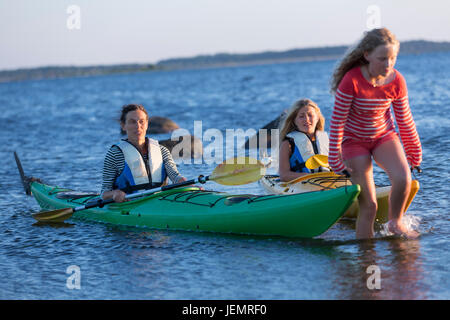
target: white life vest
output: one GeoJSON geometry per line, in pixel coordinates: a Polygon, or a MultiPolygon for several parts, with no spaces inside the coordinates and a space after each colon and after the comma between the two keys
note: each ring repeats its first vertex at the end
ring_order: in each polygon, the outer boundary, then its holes
{"type": "Polygon", "coordinates": [[[148,173],[143,158],[138,150],[131,143],[124,140],[117,144],[123,153],[125,160],[125,165],[124,172],[127,166],[128,166],[132,176],[134,183],[131,183],[131,185],[149,184],[149,173],[151,174],[152,184],[159,184],[163,183],[166,177],[164,168],[163,167],[163,162],[161,150],[158,141],[153,139],[148,138],[148,148],[149,168],[150,172],[148,173]]]}
{"type": "MultiPolygon", "coordinates": [[[[295,148],[290,159],[291,167],[292,169],[294,163],[298,163],[304,167],[305,162],[312,156],[316,154],[312,143],[309,137],[305,133],[297,131],[293,131],[285,136],[293,139],[295,144],[295,148]]],[[[315,133],[316,145],[318,150],[318,154],[324,155],[328,156],[329,148],[329,141],[328,134],[324,131],[317,130],[315,133]]],[[[330,169],[325,167],[319,167],[319,168],[311,170],[311,169],[303,168],[298,172],[309,172],[330,171],[330,169]]]]}

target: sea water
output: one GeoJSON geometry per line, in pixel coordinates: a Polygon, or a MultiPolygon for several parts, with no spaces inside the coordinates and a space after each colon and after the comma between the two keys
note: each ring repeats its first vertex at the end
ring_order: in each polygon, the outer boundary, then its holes
{"type": "MultiPolygon", "coordinates": [[[[325,117],[327,131],[334,101],[329,90],[329,81],[336,61],[303,62],[239,67],[112,75],[95,77],[0,83],[0,236],[0,299],[450,299],[449,265],[450,261],[449,244],[450,225],[448,216],[450,129],[450,53],[399,56],[396,67],[407,80],[411,108],[423,146],[423,173],[416,176],[421,186],[404,219],[410,227],[421,232],[419,240],[408,240],[386,237],[383,226],[377,225],[377,238],[372,241],[355,241],[354,221],[341,221],[316,239],[290,239],[129,228],[89,222],[70,221],[57,227],[37,224],[30,215],[40,209],[33,197],[25,196],[12,153],[18,151],[26,174],[41,178],[50,184],[86,191],[100,191],[103,157],[110,146],[122,138],[117,120],[121,106],[130,103],[143,103],[151,114],[170,118],[182,128],[194,132],[194,121],[202,121],[202,130],[217,129],[225,134],[226,129],[259,129],[272,120],[299,98],[310,98],[319,104],[325,117]]],[[[177,164],[181,173],[188,178],[211,173],[216,163],[181,163],[177,164]]],[[[237,193],[263,194],[262,187],[257,183],[235,187],[222,186],[210,181],[204,188],[237,193]]],[[[388,184],[388,178],[379,168],[375,168],[375,179],[378,184],[388,184]]],[[[153,136],[158,139],[171,138],[169,134],[153,136]]]]}

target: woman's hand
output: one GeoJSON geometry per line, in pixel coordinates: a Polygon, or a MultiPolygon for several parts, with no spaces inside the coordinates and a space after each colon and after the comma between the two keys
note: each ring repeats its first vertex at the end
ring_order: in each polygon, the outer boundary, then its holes
{"type": "Polygon", "coordinates": [[[112,199],[116,202],[118,203],[126,201],[126,197],[125,199],[126,193],[121,190],[117,189],[112,191],[112,199]]]}
{"type": "Polygon", "coordinates": [[[176,183],[179,183],[187,181],[188,180],[184,177],[180,177],[177,181],[176,183]]]}
{"type": "Polygon", "coordinates": [[[101,196],[102,199],[104,200],[113,199],[115,203],[116,202],[123,202],[127,200],[125,197],[126,197],[126,193],[119,189],[114,189],[116,190],[105,191],[101,196]]]}

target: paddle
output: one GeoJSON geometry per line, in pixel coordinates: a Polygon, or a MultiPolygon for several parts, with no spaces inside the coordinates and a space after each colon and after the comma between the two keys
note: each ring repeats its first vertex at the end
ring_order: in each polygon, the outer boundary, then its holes
{"type": "MultiPolygon", "coordinates": [[[[319,167],[327,167],[329,168],[328,160],[328,156],[324,155],[314,155],[307,159],[306,163],[305,161],[305,166],[309,169],[316,169],[319,167]]],[[[418,173],[422,173],[422,170],[420,166],[410,167],[411,172],[414,174],[415,169],[418,173]]],[[[344,170],[344,174],[349,177],[349,176],[346,170],[344,170]]]]}
{"type": "MultiPolygon", "coordinates": [[[[219,184],[226,185],[241,185],[258,181],[265,173],[265,168],[263,164],[255,159],[247,157],[240,157],[227,160],[216,167],[211,175],[207,176],[200,175],[198,178],[189,180],[183,182],[156,188],[146,190],[141,192],[129,194],[124,198],[131,199],[151,194],[156,192],[163,191],[199,183],[203,184],[209,181],[214,181],[219,184]]],[[[54,222],[61,222],[71,217],[73,213],[84,210],[96,207],[102,207],[107,204],[114,203],[113,199],[104,200],[100,199],[96,202],[73,208],[66,208],[43,212],[36,213],[32,215],[37,221],[54,222]]]]}
{"type": "MultiPolygon", "coordinates": [[[[305,165],[307,168],[312,170],[322,166],[323,167],[329,167],[328,162],[328,156],[324,155],[314,155],[307,159],[305,165]]],[[[324,177],[337,178],[340,176],[331,171],[329,172],[321,172],[304,175],[290,181],[284,183],[284,186],[292,185],[293,184],[306,180],[313,178],[324,177]]],[[[344,175],[348,178],[349,176],[346,169],[344,175]]]]}
{"type": "MultiPolygon", "coordinates": [[[[328,168],[330,167],[328,163],[328,156],[324,155],[320,155],[319,154],[312,156],[305,162],[305,166],[309,169],[316,169],[320,167],[324,167],[328,168]]],[[[344,175],[348,178],[350,177],[350,173],[346,170],[343,170],[342,173],[344,175]]]]}
{"type": "Polygon", "coordinates": [[[309,157],[305,163],[305,166],[309,169],[316,169],[320,167],[329,167],[328,161],[328,157],[329,156],[316,154],[316,155],[309,157]]]}

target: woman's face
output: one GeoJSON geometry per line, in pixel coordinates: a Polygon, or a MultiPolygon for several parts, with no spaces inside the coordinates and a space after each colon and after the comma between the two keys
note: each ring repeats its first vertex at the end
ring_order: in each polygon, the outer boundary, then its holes
{"type": "Polygon", "coordinates": [[[398,45],[389,44],[387,45],[380,45],[376,47],[373,51],[364,53],[365,58],[369,63],[369,69],[370,75],[374,77],[381,76],[385,77],[393,71],[394,66],[396,62],[398,51],[398,45]]]}
{"type": "Polygon", "coordinates": [[[142,141],[145,137],[147,130],[148,124],[148,120],[146,115],[143,111],[139,110],[135,110],[127,113],[125,123],[121,123],[122,128],[127,134],[129,140],[138,141],[142,141]]]}
{"type": "Polygon", "coordinates": [[[317,123],[319,121],[319,117],[314,107],[310,106],[306,106],[306,107],[301,108],[298,112],[294,121],[295,124],[298,130],[303,132],[311,136],[313,136],[314,135],[317,123]]]}

